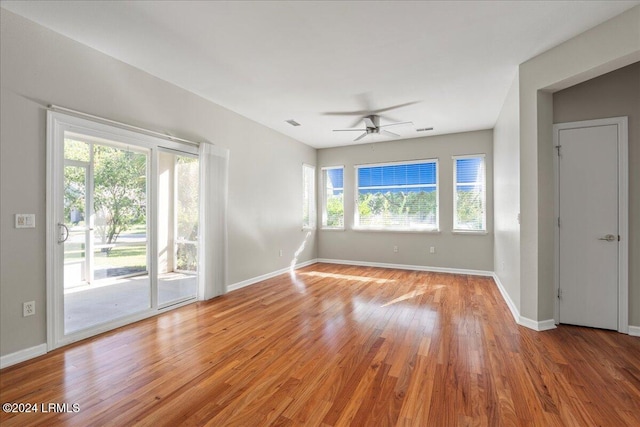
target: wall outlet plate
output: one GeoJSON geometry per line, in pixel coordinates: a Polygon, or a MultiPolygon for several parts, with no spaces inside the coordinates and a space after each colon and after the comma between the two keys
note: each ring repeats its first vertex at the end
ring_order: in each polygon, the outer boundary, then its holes
{"type": "Polygon", "coordinates": [[[25,317],[30,316],[35,314],[35,301],[31,301],[27,302],[23,302],[23,317],[25,317]]]}

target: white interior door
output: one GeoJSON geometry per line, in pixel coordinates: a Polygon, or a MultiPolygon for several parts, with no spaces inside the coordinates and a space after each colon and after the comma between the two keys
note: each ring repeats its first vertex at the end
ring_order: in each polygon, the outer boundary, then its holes
{"type": "Polygon", "coordinates": [[[559,288],[558,297],[559,323],[617,330],[619,325],[619,248],[620,244],[619,211],[619,124],[585,124],[556,129],[557,143],[560,147],[558,159],[558,199],[559,221],[558,244],[559,288]]]}

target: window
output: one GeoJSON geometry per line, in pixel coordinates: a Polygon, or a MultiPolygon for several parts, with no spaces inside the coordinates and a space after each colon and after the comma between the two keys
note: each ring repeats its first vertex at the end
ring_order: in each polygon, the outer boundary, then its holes
{"type": "Polygon", "coordinates": [[[316,221],[315,198],[315,167],[307,164],[303,164],[303,210],[302,208],[303,216],[302,221],[303,229],[311,229],[315,228],[316,221]]]}
{"type": "Polygon", "coordinates": [[[322,189],[323,193],[322,206],[322,229],[344,229],[344,187],[343,183],[344,169],[343,165],[338,167],[332,167],[322,168],[322,189]]]}
{"type": "Polygon", "coordinates": [[[454,156],[454,230],[461,231],[486,231],[486,190],[485,155],[474,155],[472,156],[454,156]]]}
{"type": "Polygon", "coordinates": [[[355,220],[356,228],[365,229],[420,231],[437,231],[439,226],[438,209],[438,188],[437,184],[438,168],[437,160],[422,160],[420,161],[356,166],[357,206],[355,210],[355,220]]]}

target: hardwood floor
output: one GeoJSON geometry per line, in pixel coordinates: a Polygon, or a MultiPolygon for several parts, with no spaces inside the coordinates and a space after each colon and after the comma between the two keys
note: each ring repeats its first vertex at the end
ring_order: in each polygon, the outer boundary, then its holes
{"type": "Polygon", "coordinates": [[[251,426],[278,425],[331,426],[467,426],[640,426],[640,339],[613,332],[566,326],[540,333],[516,325],[491,278],[322,264],[316,264],[297,271],[294,277],[286,274],[234,292],[211,301],[193,304],[58,350],[0,372],[0,402],[77,404],[80,411],[64,413],[0,413],[1,426],[56,425],[174,425],[251,426]]]}

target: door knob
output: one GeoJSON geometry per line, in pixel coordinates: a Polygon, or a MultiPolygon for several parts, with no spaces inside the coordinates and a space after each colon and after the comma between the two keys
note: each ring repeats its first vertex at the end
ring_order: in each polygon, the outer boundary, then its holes
{"type": "Polygon", "coordinates": [[[602,240],[610,242],[617,240],[616,236],[612,234],[608,234],[603,237],[602,237],[597,240],[602,240]]]}

